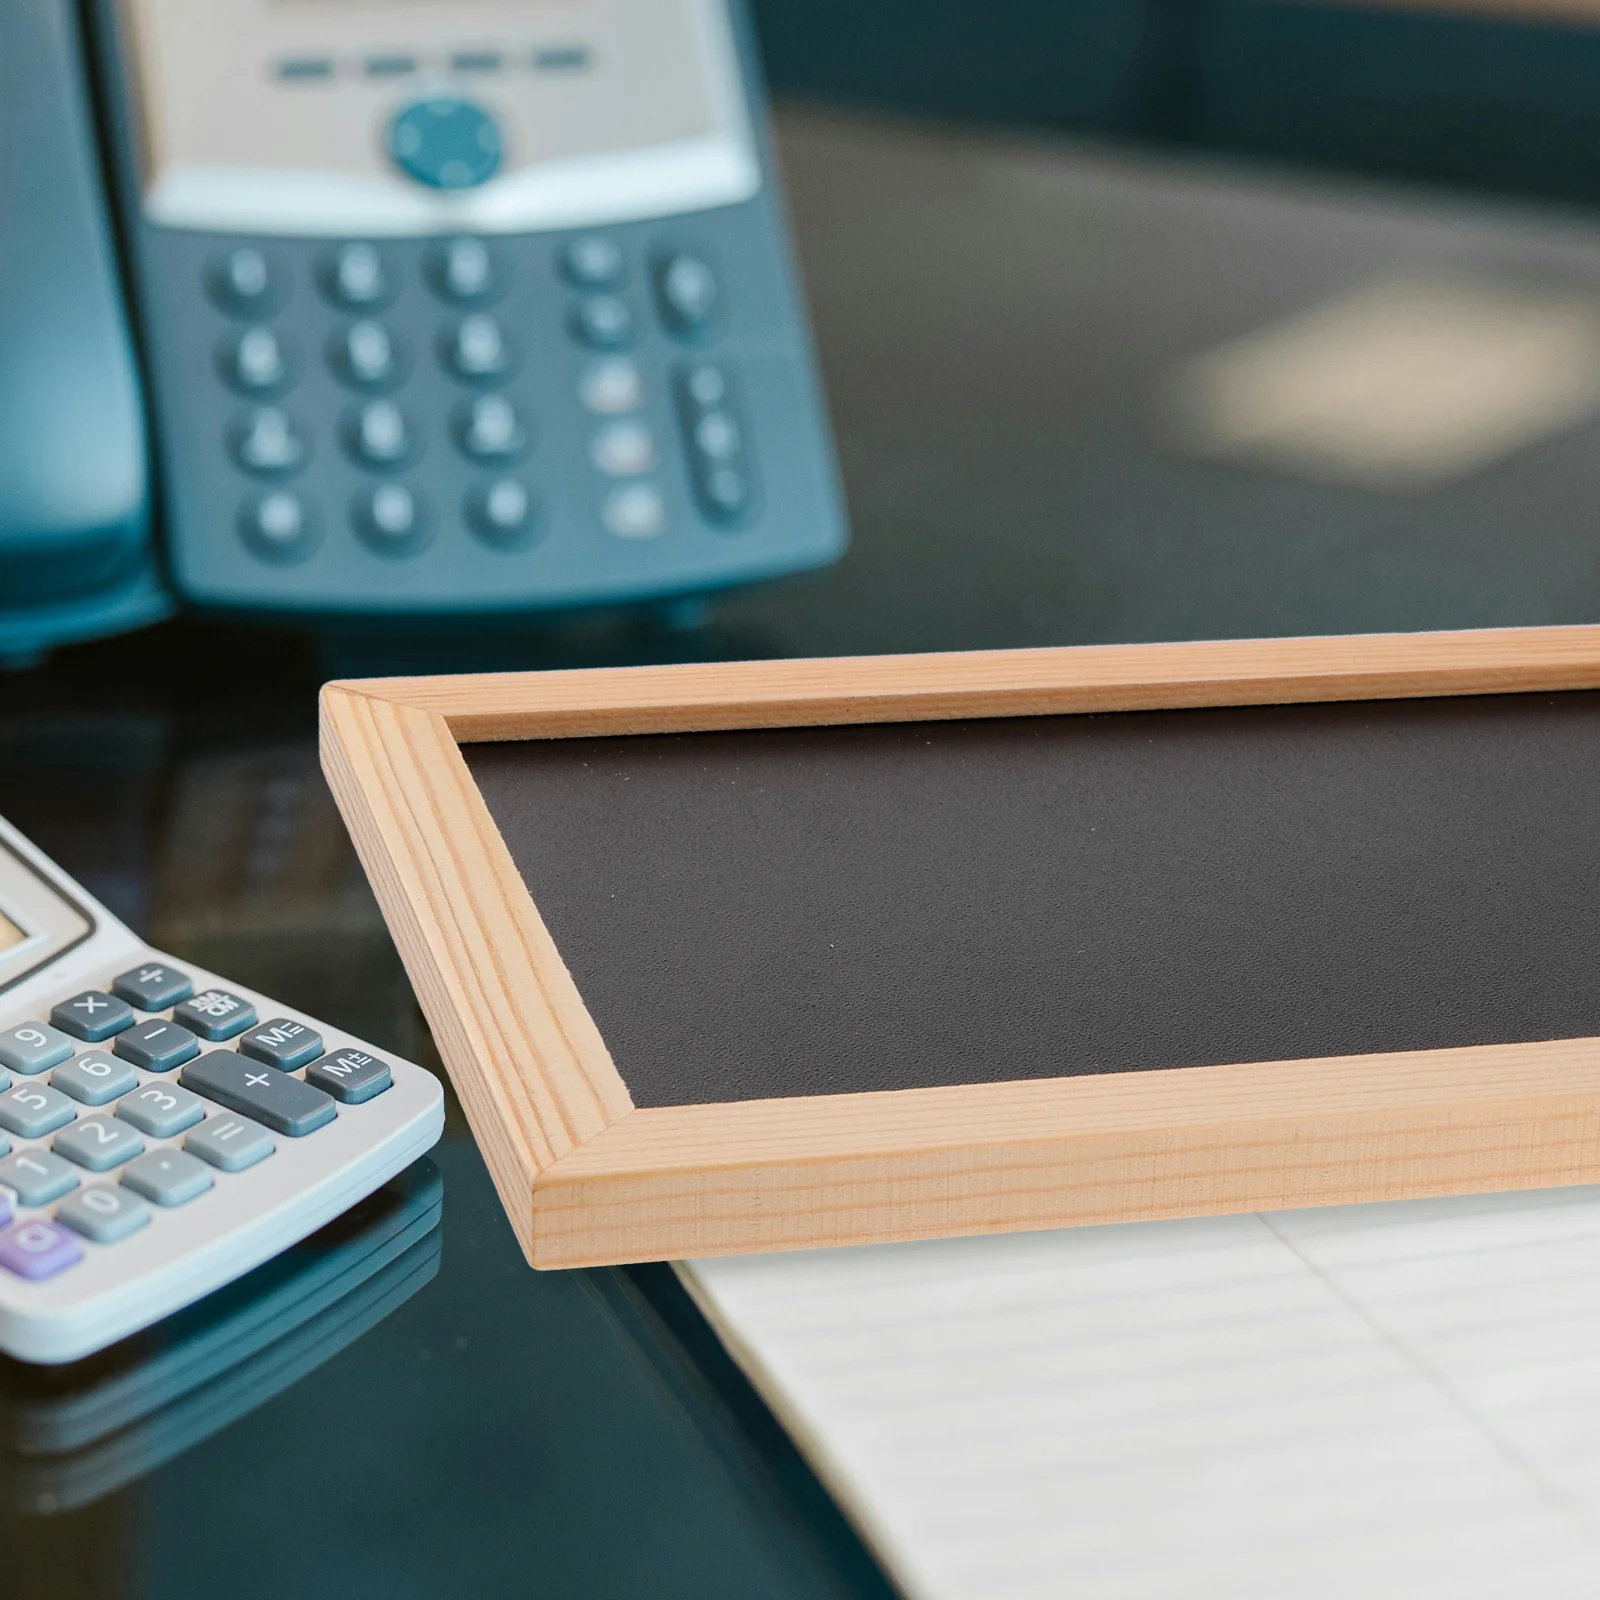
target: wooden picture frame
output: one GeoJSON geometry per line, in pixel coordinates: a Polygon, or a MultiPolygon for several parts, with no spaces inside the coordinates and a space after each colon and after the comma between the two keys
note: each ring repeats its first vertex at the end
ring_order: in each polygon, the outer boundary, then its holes
{"type": "Polygon", "coordinates": [[[535,1267],[574,1266],[1590,1182],[1600,1179],[1600,1040],[1592,1038],[716,1104],[637,1108],[476,787],[460,748],[465,742],[1600,689],[1600,626],[1404,635],[1140,645],[381,680],[329,684],[322,693],[322,763],[521,1244],[535,1267]]]}

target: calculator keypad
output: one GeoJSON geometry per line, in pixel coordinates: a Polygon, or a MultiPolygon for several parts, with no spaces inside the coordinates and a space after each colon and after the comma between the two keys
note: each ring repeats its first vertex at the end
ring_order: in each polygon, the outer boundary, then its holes
{"type": "Polygon", "coordinates": [[[201,1203],[209,1191],[264,1162],[276,1149],[275,1135],[297,1140],[313,1137],[350,1107],[349,1115],[393,1087],[389,1064],[355,1047],[326,1051],[323,1037],[307,1023],[281,1015],[258,1025],[252,1002],[219,987],[196,990],[187,973],[152,961],[56,1004],[50,1014],[78,1031],[76,1040],[53,1025],[27,1019],[0,1032],[0,1194],[0,1274],[39,1282],[79,1266],[86,1258],[84,1243],[106,1250],[148,1228],[159,1214],[201,1203]],[[201,1054],[200,1037],[226,1042],[201,1054]]]}

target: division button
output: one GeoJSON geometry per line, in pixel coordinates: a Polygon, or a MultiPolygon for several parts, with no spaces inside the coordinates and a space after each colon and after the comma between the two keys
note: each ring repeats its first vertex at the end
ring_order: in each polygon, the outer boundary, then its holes
{"type": "Polygon", "coordinates": [[[330,1053],[307,1069],[306,1082],[329,1093],[342,1103],[354,1105],[362,1104],[387,1090],[392,1082],[390,1067],[385,1061],[357,1049],[347,1049],[330,1053]]]}
{"type": "Polygon", "coordinates": [[[304,465],[308,452],[305,442],[286,414],[278,407],[262,407],[248,414],[235,425],[232,434],[233,455],[239,466],[252,474],[268,477],[291,474],[304,465]]]}
{"type": "Polygon", "coordinates": [[[352,519],[359,535],[370,548],[385,556],[401,557],[417,554],[428,543],[429,523],[424,504],[414,492],[403,484],[382,484],[367,495],[358,497],[353,506],[352,519]]]}
{"type": "Polygon", "coordinates": [[[610,476],[636,476],[649,470],[656,462],[656,446],[653,433],[647,424],[640,420],[628,419],[610,423],[597,430],[591,441],[590,450],[591,461],[597,470],[610,476]]]}
{"type": "Polygon", "coordinates": [[[58,1156],[46,1151],[36,1149],[17,1153],[0,1162],[0,1182],[15,1193],[20,1204],[30,1206],[47,1204],[74,1189],[79,1181],[74,1169],[58,1156]]]}
{"type": "Polygon", "coordinates": [[[225,1113],[209,1119],[186,1138],[183,1148],[218,1169],[228,1173],[240,1172],[255,1165],[273,1153],[276,1145],[264,1128],[247,1118],[225,1113]]]}
{"type": "Polygon", "coordinates": [[[527,434],[511,401],[501,394],[481,395],[459,408],[455,424],[457,442],[464,453],[473,459],[487,462],[514,460],[526,452],[528,441],[527,434]]]}
{"type": "Polygon", "coordinates": [[[94,1185],[69,1197],[58,1209],[55,1221],[98,1244],[111,1244],[129,1236],[149,1223],[150,1213],[144,1202],[135,1195],[116,1185],[94,1185]]]}
{"type": "Polygon", "coordinates": [[[496,320],[485,313],[475,313],[462,319],[446,334],[443,349],[445,365],[459,377],[471,381],[484,381],[502,377],[510,373],[515,363],[514,353],[496,320]]]}
{"type": "Polygon", "coordinates": [[[425,186],[447,190],[460,190],[481,184],[493,175],[501,162],[502,140],[497,123],[487,112],[466,98],[439,94],[402,109],[391,123],[388,143],[392,158],[405,174],[425,186]]]}
{"type": "Polygon", "coordinates": [[[248,500],[241,508],[238,525],[243,542],[257,555],[268,560],[286,563],[300,560],[311,554],[318,544],[317,523],[300,495],[286,489],[276,489],[248,500]]]}
{"type": "Polygon", "coordinates": [[[139,1081],[133,1068],[125,1061],[101,1052],[89,1052],[53,1070],[50,1084],[80,1103],[91,1106],[100,1106],[136,1087],[139,1081]]]}
{"type": "Polygon", "coordinates": [[[75,1113],[72,1101],[51,1086],[35,1083],[16,1084],[0,1095],[0,1127],[20,1138],[30,1139],[43,1137],[73,1120],[75,1113]]]}
{"type": "Polygon", "coordinates": [[[530,543],[533,529],[533,499],[526,486],[516,478],[504,477],[473,487],[466,498],[466,515],[470,528],[487,543],[501,549],[521,548],[530,543]]]}
{"type": "Polygon", "coordinates": [[[148,1071],[169,1072],[199,1054],[199,1040],[191,1031],[175,1023],[153,1018],[135,1026],[117,1037],[113,1047],[117,1055],[148,1071]]]}
{"type": "Polygon", "coordinates": [[[285,1074],[228,1051],[209,1052],[183,1070],[182,1085],[287,1137],[303,1137],[333,1120],[337,1112],[332,1098],[322,1091],[285,1074]]]}
{"type": "Polygon", "coordinates": [[[82,1119],[56,1136],[52,1143],[52,1151],[93,1172],[108,1171],[142,1153],[144,1141],[129,1124],[117,1118],[100,1116],[82,1119]]]}
{"type": "Polygon", "coordinates": [[[162,1207],[175,1207],[188,1203],[211,1188],[214,1181],[207,1167],[185,1151],[157,1150],[141,1156],[129,1164],[122,1172],[121,1182],[136,1193],[162,1207]]]}
{"type": "Polygon", "coordinates": [[[581,342],[596,349],[616,349],[630,345],[634,336],[634,319],[626,303],[613,295],[593,295],[582,299],[572,311],[571,332],[581,342]]]}
{"type": "Polygon", "coordinates": [[[382,323],[372,320],[362,320],[352,324],[332,340],[329,350],[330,361],[336,372],[346,383],[359,388],[384,388],[398,381],[401,374],[400,352],[389,331],[382,323]]]}
{"type": "Polygon", "coordinates": [[[560,269],[568,281],[580,288],[596,289],[613,287],[623,279],[625,265],[623,251],[616,241],[603,235],[587,234],[572,240],[559,252],[560,269]]]}
{"type": "Polygon", "coordinates": [[[581,405],[591,413],[599,415],[620,415],[640,409],[644,400],[644,387],[642,375],[636,363],[630,357],[615,356],[595,359],[585,366],[578,379],[578,397],[581,405]]]}
{"type": "Polygon", "coordinates": [[[438,292],[448,299],[459,302],[477,301],[489,297],[495,290],[494,263],[489,248],[483,240],[468,236],[447,240],[432,257],[429,274],[438,292]]]}
{"type": "Polygon", "coordinates": [[[390,296],[390,285],[382,257],[371,244],[353,243],[338,248],[326,263],[323,276],[324,287],[330,298],[339,304],[351,308],[378,306],[390,296]]]}
{"type": "Polygon", "coordinates": [[[196,995],[173,1012],[173,1020],[205,1040],[215,1042],[230,1038],[256,1023],[256,1013],[253,1005],[237,996],[219,989],[211,989],[196,995]]]}
{"type": "Polygon", "coordinates": [[[51,1022],[58,1028],[86,1042],[100,1042],[132,1025],[135,1017],[127,1003],[111,994],[92,990],[84,992],[58,1004],[52,1009],[51,1022]]]}
{"type": "Polygon", "coordinates": [[[193,991],[192,981],[187,974],[160,963],[153,962],[144,964],[119,975],[111,983],[112,992],[139,1009],[148,1012],[164,1010],[189,998],[193,991]]]}
{"type": "Polygon", "coordinates": [[[254,1028],[241,1037],[237,1047],[240,1052],[286,1072],[292,1072],[314,1060],[324,1052],[321,1036],[304,1023],[287,1018],[279,1018],[254,1028]]]}
{"type": "Polygon", "coordinates": [[[601,518],[606,528],[616,536],[629,539],[652,537],[663,531],[666,521],[666,506],[660,490],[652,484],[638,483],[615,490],[602,501],[601,518]]]}
{"type": "Polygon", "coordinates": [[[42,1218],[17,1223],[0,1233],[0,1267],[24,1279],[39,1281],[53,1277],[83,1260],[83,1246],[74,1233],[42,1218]]]}
{"type": "Polygon", "coordinates": [[[205,1113],[204,1103],[194,1094],[175,1084],[159,1084],[147,1083],[120,1099],[115,1115],[152,1138],[170,1138],[201,1121],[205,1113]]]}
{"type": "Polygon", "coordinates": [[[387,400],[374,400],[358,407],[347,417],[345,427],[346,442],[351,454],[362,464],[376,468],[391,468],[404,464],[414,453],[414,440],[405,416],[394,402],[387,400]]]}
{"type": "Polygon", "coordinates": [[[251,246],[244,246],[228,252],[213,263],[207,274],[207,283],[213,298],[223,309],[236,314],[261,313],[278,303],[281,283],[261,250],[251,246]]]}
{"type": "Polygon", "coordinates": [[[72,1040],[58,1030],[40,1022],[25,1022],[0,1032],[0,1066],[23,1075],[32,1076],[47,1070],[70,1057],[75,1049],[72,1040]]]}
{"type": "Polygon", "coordinates": [[[291,376],[291,367],[283,344],[273,329],[263,326],[247,328],[223,348],[221,362],[224,375],[235,388],[246,394],[266,396],[287,386],[291,376]]]}
{"type": "Polygon", "coordinates": [[[679,251],[656,261],[655,282],[658,305],[662,319],[670,330],[681,335],[693,335],[702,332],[714,316],[719,298],[716,278],[709,264],[701,257],[689,252],[679,251]]]}

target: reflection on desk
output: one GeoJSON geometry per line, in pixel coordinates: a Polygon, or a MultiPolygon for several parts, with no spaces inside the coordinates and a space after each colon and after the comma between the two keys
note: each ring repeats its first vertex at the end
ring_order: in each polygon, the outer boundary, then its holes
{"type": "Polygon", "coordinates": [[[264,1403],[340,1352],[427,1284],[439,1271],[443,1180],[431,1161],[423,1159],[301,1244],[172,1318],[77,1364],[43,1369],[0,1358],[0,1492],[17,1511],[48,1514],[86,1506],[176,1457],[264,1403]]]}

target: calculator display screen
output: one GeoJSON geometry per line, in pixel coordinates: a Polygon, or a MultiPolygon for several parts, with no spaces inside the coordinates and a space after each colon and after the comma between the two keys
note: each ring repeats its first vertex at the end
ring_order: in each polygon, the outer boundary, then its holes
{"type": "Polygon", "coordinates": [[[23,941],[27,937],[26,932],[0,912],[0,951],[7,949],[23,941]]]}

